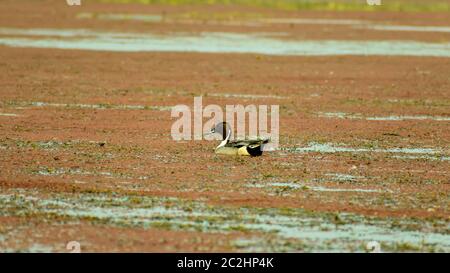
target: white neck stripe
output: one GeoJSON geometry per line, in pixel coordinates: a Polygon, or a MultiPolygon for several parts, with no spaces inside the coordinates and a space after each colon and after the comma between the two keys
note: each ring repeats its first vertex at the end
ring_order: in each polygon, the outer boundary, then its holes
{"type": "Polygon", "coordinates": [[[225,140],[222,141],[216,148],[216,149],[219,148],[223,147],[227,144],[229,139],[231,135],[231,130],[228,130],[227,136],[226,136],[225,140]]]}

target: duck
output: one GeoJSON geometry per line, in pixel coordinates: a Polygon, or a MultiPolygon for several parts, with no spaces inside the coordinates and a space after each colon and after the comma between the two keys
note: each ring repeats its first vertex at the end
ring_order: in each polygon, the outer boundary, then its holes
{"type": "Polygon", "coordinates": [[[222,141],[215,149],[216,154],[234,155],[243,156],[253,156],[251,157],[261,156],[263,152],[262,147],[270,141],[269,139],[260,139],[248,140],[250,139],[230,141],[231,133],[231,128],[227,122],[220,122],[212,128],[209,134],[220,134],[222,137],[222,141]]]}

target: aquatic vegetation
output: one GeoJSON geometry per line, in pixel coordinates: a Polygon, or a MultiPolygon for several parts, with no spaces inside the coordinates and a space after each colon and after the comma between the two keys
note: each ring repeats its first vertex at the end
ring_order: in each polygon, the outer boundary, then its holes
{"type": "Polygon", "coordinates": [[[83,219],[102,225],[167,229],[217,233],[240,232],[248,233],[248,238],[242,238],[234,243],[240,248],[259,249],[263,251],[270,249],[279,249],[285,251],[298,250],[299,246],[308,251],[323,251],[362,250],[361,246],[365,242],[376,240],[384,243],[387,249],[416,251],[426,246],[431,246],[439,251],[447,251],[450,247],[450,235],[446,234],[446,222],[436,222],[432,228],[427,223],[405,218],[399,219],[380,219],[344,213],[317,213],[300,209],[268,209],[243,207],[236,208],[207,205],[201,202],[174,198],[114,195],[104,194],[82,194],[78,195],[54,193],[46,197],[40,196],[35,192],[24,190],[3,192],[0,196],[1,216],[17,216],[26,217],[31,216],[45,219],[50,217],[54,221],[70,222],[83,219]],[[280,238],[268,244],[260,240],[266,236],[280,238]],[[294,240],[291,245],[285,242],[289,239],[294,240]]]}
{"type": "Polygon", "coordinates": [[[190,4],[204,4],[208,5],[217,4],[231,4],[278,9],[285,10],[316,10],[339,11],[405,11],[410,12],[429,11],[450,11],[450,5],[448,2],[440,1],[431,1],[426,3],[415,1],[388,1],[379,6],[371,6],[356,0],[350,1],[336,1],[288,0],[209,0],[205,1],[195,0],[96,0],[105,3],[130,3],[153,4],[185,5],[190,4]]]}

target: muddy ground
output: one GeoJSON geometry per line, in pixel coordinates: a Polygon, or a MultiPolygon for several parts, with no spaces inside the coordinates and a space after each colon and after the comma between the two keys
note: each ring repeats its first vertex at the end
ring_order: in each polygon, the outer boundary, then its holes
{"type": "MultiPolygon", "coordinates": [[[[66,252],[67,241],[79,241],[83,252],[246,251],[366,251],[367,242],[379,241],[384,251],[450,252],[449,215],[450,103],[450,58],[422,56],[276,56],[272,55],[187,52],[122,52],[3,46],[0,53],[0,252],[66,252]],[[179,104],[192,105],[194,96],[203,96],[203,104],[280,105],[280,149],[256,158],[221,156],[214,154],[215,141],[173,141],[170,133],[173,120],[169,107],[179,104]]],[[[3,1],[0,7],[0,28],[5,29],[83,29],[127,33],[215,32],[284,34],[279,40],[323,40],[361,41],[396,40],[444,44],[450,42],[450,31],[383,31],[366,28],[358,29],[346,24],[300,23],[274,23],[273,18],[292,19],[362,20],[389,25],[450,27],[449,14],[444,12],[361,12],[287,11],[241,6],[181,6],[85,3],[79,7],[69,7],[61,1],[3,1]],[[164,20],[149,21],[120,16],[113,20],[101,19],[100,14],[142,14],[164,16],[164,20]]],[[[0,38],[23,37],[18,34],[5,34],[0,31],[0,38]]]]}

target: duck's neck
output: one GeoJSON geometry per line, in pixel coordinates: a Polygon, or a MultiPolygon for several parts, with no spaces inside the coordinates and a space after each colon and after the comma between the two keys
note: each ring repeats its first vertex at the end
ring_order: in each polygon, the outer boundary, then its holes
{"type": "Polygon", "coordinates": [[[225,146],[228,142],[231,135],[231,130],[228,130],[227,134],[225,138],[216,148],[217,149],[225,146]]]}

